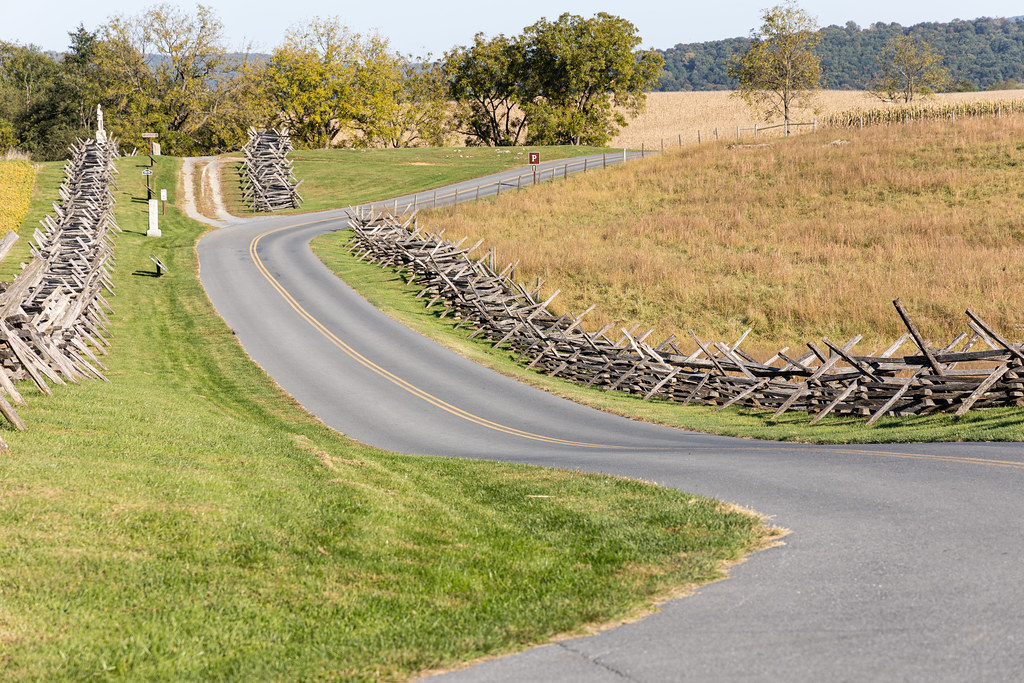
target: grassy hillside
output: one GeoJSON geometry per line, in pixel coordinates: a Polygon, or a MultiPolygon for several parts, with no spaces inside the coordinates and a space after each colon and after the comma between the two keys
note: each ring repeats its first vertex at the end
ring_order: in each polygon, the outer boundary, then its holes
{"type": "MultiPolygon", "coordinates": [[[[298,150],[290,154],[296,178],[302,181],[299,191],[305,201],[300,209],[278,212],[285,214],[330,209],[422,191],[508,169],[528,165],[528,152],[537,151],[545,161],[608,151],[603,148],[570,146],[528,147],[510,148],[477,147],[457,148],[365,149],[298,150]]],[[[252,211],[242,203],[239,176],[241,162],[225,165],[222,181],[228,210],[235,215],[246,215],[252,211]]]]}
{"type": "MultiPolygon", "coordinates": [[[[711,501],[633,481],[538,468],[392,454],[362,446],[323,426],[295,405],[249,360],[226,325],[216,316],[197,280],[194,243],[203,229],[168,206],[161,239],[146,238],[140,158],[120,160],[116,287],[107,383],[57,387],[51,398],[23,385],[28,406],[19,410],[30,431],[3,433],[11,448],[0,456],[0,667],[4,681],[122,678],[137,680],[398,680],[429,669],[501,652],[646,610],[655,596],[722,575],[721,565],[763,544],[769,534],[757,518],[711,501]],[[158,255],[171,270],[156,279],[149,255],[158,255]]],[[[177,199],[178,160],[158,160],[153,184],[177,199]]]]}
{"type": "Polygon", "coordinates": [[[1015,304],[1024,294],[1019,264],[1024,260],[1024,226],[1021,222],[1024,116],[1005,117],[843,131],[842,142],[834,142],[835,132],[798,136],[759,147],[732,147],[720,144],[677,150],[660,157],[475,204],[421,214],[421,223],[444,225],[449,240],[470,234],[496,249],[500,261],[520,261],[517,273],[525,282],[540,277],[562,292],[555,308],[579,311],[596,303],[591,326],[611,320],[657,328],[659,338],[693,328],[702,336],[731,341],[750,325],[755,330],[745,347],[763,352],[828,337],[841,340],[863,333],[859,351],[883,348],[904,331],[890,301],[901,296],[925,336],[943,344],[965,328],[964,309],[970,307],[1013,340],[1024,336],[1024,318],[1015,304]]]}
{"type": "Polygon", "coordinates": [[[585,405],[632,418],[689,430],[750,438],[830,444],[849,443],[889,443],[943,441],[1024,441],[1024,421],[1019,407],[972,411],[959,420],[947,415],[904,417],[884,417],[868,428],[863,417],[831,415],[815,425],[810,424],[811,417],[796,410],[772,420],[770,411],[734,407],[718,413],[713,407],[692,404],[686,407],[660,400],[643,401],[639,396],[588,388],[561,378],[554,378],[523,367],[508,350],[492,348],[492,343],[481,338],[471,339],[472,330],[468,326],[456,329],[461,321],[450,317],[440,319],[441,305],[427,311],[423,299],[414,298],[419,286],[406,284],[403,277],[357,259],[346,251],[345,245],[351,236],[350,231],[340,231],[315,239],[312,246],[321,260],[374,305],[408,326],[473,360],[519,380],[585,405]]]}

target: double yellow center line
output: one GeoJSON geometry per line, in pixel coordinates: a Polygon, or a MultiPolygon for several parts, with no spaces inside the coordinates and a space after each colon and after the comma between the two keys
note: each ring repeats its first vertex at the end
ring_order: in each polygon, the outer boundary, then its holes
{"type": "Polygon", "coordinates": [[[556,438],[533,433],[497,423],[469,412],[451,404],[427,392],[399,377],[367,358],[339,338],[314,316],[307,311],[280,283],[267,269],[258,253],[258,246],[262,239],[270,235],[287,230],[314,224],[324,221],[311,221],[304,223],[290,225],[267,231],[254,238],[250,244],[249,253],[258,270],[294,311],[331,343],[356,362],[415,396],[455,416],[495,431],[523,438],[552,444],[588,448],[636,450],[629,447],[597,444],[556,438]]]}
{"type": "MultiPolygon", "coordinates": [[[[276,233],[325,221],[319,220],[284,226],[260,234],[251,241],[249,251],[251,257],[258,270],[294,311],[335,346],[358,363],[413,395],[457,417],[490,429],[513,436],[551,444],[586,448],[628,450],[668,450],[663,448],[648,448],[606,445],[555,438],[522,430],[491,421],[450,404],[399,377],[365,357],[335,335],[322,323],[299,304],[296,300],[267,269],[258,253],[258,245],[263,238],[276,233]]],[[[866,449],[840,449],[828,447],[813,451],[843,454],[859,454],[901,459],[914,459],[998,467],[1024,470],[1024,463],[1020,462],[994,459],[892,452],[866,449]]],[[[763,447],[740,447],[726,449],[730,451],[768,451],[763,447]]]]}

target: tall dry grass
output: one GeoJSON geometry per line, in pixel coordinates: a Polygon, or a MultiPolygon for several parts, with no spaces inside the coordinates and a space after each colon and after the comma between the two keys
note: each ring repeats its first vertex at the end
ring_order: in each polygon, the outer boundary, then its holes
{"type": "Polygon", "coordinates": [[[936,341],[947,341],[964,328],[964,308],[971,307],[1012,338],[1023,337],[1024,271],[1024,115],[844,131],[849,144],[831,145],[835,130],[777,140],[767,147],[729,148],[725,143],[686,148],[619,167],[423,216],[428,223],[446,227],[446,236],[483,236],[503,262],[519,260],[518,279],[544,278],[548,291],[563,290],[555,308],[578,311],[597,303],[590,325],[638,322],[657,329],[660,337],[694,328],[704,337],[731,338],[752,325],[756,347],[796,346],[823,336],[844,340],[859,333],[867,339],[857,348],[866,352],[886,344],[904,331],[890,301],[901,296],[924,334],[936,341]]]}
{"type": "Polygon", "coordinates": [[[0,161],[0,236],[19,228],[25,217],[29,208],[35,175],[32,165],[28,161],[20,160],[0,161]]]}
{"type": "MultiPolygon", "coordinates": [[[[736,140],[736,127],[751,128],[758,120],[745,102],[728,91],[710,92],[688,92],[648,93],[646,110],[619,133],[609,144],[614,147],[640,148],[642,144],[649,148],[658,149],[663,141],[667,147],[696,144],[699,129],[703,140],[713,139],[713,132],[717,127],[720,139],[736,140]]],[[[899,103],[885,103],[867,91],[822,91],[816,95],[813,107],[798,108],[792,118],[800,122],[811,122],[816,117],[823,117],[853,110],[873,110],[883,108],[899,108],[899,103]]],[[[935,105],[1015,99],[1024,98],[1024,90],[938,94],[931,97],[919,99],[918,104],[935,105]]],[[[767,135],[779,136],[779,131],[775,130],[767,135]]],[[[744,135],[752,136],[748,130],[744,135]]]]}

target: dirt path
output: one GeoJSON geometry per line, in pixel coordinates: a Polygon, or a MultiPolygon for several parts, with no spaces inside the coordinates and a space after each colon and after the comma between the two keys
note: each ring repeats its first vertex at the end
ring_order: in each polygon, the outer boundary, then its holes
{"type": "Polygon", "coordinates": [[[220,168],[227,159],[210,156],[203,157],[188,157],[183,160],[182,172],[183,192],[182,208],[186,215],[195,220],[217,227],[225,227],[241,220],[231,215],[225,206],[220,178],[220,168]],[[200,174],[199,192],[200,196],[196,197],[195,186],[195,174],[198,169],[200,174]]]}

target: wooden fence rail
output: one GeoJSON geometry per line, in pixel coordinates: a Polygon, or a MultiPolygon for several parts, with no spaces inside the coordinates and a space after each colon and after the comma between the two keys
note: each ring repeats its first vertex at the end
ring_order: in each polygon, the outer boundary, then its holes
{"type": "Polygon", "coordinates": [[[467,248],[417,226],[414,216],[364,210],[349,216],[354,235],[348,247],[359,258],[407,273],[408,281],[417,283],[428,308],[441,305],[440,317],[453,316],[474,333],[512,350],[528,368],[588,385],[687,404],[693,402],[724,408],[735,405],[771,410],[775,418],[792,409],[814,414],[813,423],[830,414],[862,415],[872,424],[883,415],[916,415],[948,411],[960,417],[969,409],[1024,404],[1024,352],[1021,344],[1007,341],[969,309],[966,331],[944,346],[936,348],[922,338],[899,299],[893,302],[908,331],[882,352],[856,353],[859,335],[841,344],[825,339],[800,353],[785,348],[761,363],[740,349],[748,333],[731,343],[702,339],[688,330],[693,346],[674,335],[658,343],[649,340],[652,332],[606,326],[593,332],[584,330],[582,322],[593,306],[579,314],[554,314],[548,308],[559,292],[542,300],[540,281],[533,288],[515,280],[515,263],[498,271],[491,252],[478,253],[483,239],[467,248]],[[910,355],[895,355],[908,343],[915,349],[910,355]]]}
{"type": "Polygon", "coordinates": [[[291,208],[298,208],[303,200],[297,189],[301,181],[296,182],[292,168],[292,162],[285,156],[293,149],[287,129],[279,130],[274,129],[258,131],[254,128],[249,128],[249,141],[243,148],[245,159],[240,179],[243,199],[254,211],[267,212],[291,208]]]}
{"type": "Polygon", "coordinates": [[[0,412],[18,431],[26,428],[12,405],[24,405],[24,400],[14,383],[29,378],[43,394],[51,394],[50,384],[76,383],[89,377],[106,381],[100,356],[106,354],[110,307],[104,295],[113,293],[111,273],[114,263],[112,231],[120,231],[114,220],[112,187],[117,142],[104,139],[79,141],[71,147],[71,157],[65,166],[65,179],[58,192],[61,202],[53,205],[54,213],[45,217],[32,236],[32,259],[9,285],[0,282],[0,412]]]}

